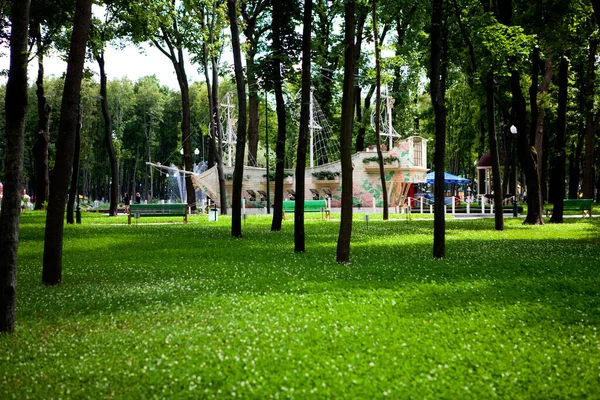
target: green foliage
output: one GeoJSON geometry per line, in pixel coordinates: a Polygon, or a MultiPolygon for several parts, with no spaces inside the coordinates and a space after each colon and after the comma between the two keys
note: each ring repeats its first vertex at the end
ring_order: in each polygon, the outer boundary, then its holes
{"type": "MultiPolygon", "coordinates": [[[[269,175],[269,180],[270,182],[274,182],[276,178],[276,173],[274,172],[270,172],[269,175]]],[[[291,177],[295,175],[293,174],[288,172],[284,172],[284,179],[288,177],[291,177]]],[[[267,175],[268,174],[263,174],[263,177],[266,177],[267,175]]]]}
{"type": "MultiPolygon", "coordinates": [[[[391,164],[395,162],[399,162],[400,160],[398,157],[394,156],[387,156],[383,158],[384,165],[385,164],[391,164]]],[[[366,164],[374,162],[378,163],[379,162],[379,158],[375,156],[376,157],[368,157],[363,159],[362,162],[366,164]]]]}
{"type": "Polygon", "coordinates": [[[324,170],[322,171],[317,171],[312,173],[312,176],[319,180],[334,180],[342,174],[338,171],[328,171],[324,170]]]}
{"type": "Polygon", "coordinates": [[[389,398],[534,398],[542,395],[557,398],[592,398],[597,394],[599,355],[598,351],[600,238],[598,219],[571,219],[561,225],[523,226],[520,220],[508,220],[505,231],[494,231],[494,220],[447,220],[447,258],[435,261],[431,256],[432,221],[381,221],[373,214],[367,225],[362,214],[354,214],[352,264],[343,267],[334,262],[339,223],[323,221],[316,214],[306,221],[307,253],[293,254],[293,222],[285,222],[281,232],[269,234],[270,216],[248,215],[243,241],[230,238],[230,217],[221,215],[218,222],[208,223],[206,215],[190,216],[189,224],[166,224],[168,216],[127,227],[125,216],[111,218],[84,213],[82,225],[65,226],[64,279],[59,287],[49,288],[39,284],[39,262],[43,249],[44,213],[30,212],[22,215],[17,326],[14,336],[0,336],[0,396],[22,398],[150,398],[269,397],[389,398]]]}

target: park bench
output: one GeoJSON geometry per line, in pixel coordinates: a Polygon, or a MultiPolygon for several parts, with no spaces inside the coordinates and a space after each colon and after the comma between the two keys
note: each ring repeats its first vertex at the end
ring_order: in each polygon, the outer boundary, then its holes
{"type": "MultiPolygon", "coordinates": [[[[563,211],[581,211],[583,217],[587,215],[591,217],[592,215],[592,209],[593,199],[563,199],[563,211]]],[[[546,216],[550,216],[553,212],[553,208],[546,208],[546,216]]]]}
{"type": "MultiPolygon", "coordinates": [[[[327,207],[327,202],[324,200],[304,200],[304,213],[324,212],[327,219],[330,219],[330,211],[327,207]]],[[[283,201],[282,208],[283,219],[285,220],[285,212],[294,212],[296,200],[287,200],[283,201]]]]}
{"type": "Polygon", "coordinates": [[[188,205],[184,203],[167,203],[165,204],[133,204],[130,206],[130,210],[128,218],[128,224],[131,224],[131,217],[133,216],[137,219],[143,216],[184,216],[184,223],[187,223],[188,205]]]}

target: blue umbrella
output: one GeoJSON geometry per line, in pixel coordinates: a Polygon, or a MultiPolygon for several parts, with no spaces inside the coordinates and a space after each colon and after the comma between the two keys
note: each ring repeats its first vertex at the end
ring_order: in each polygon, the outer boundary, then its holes
{"type": "MultiPolygon", "coordinates": [[[[447,172],[444,172],[444,183],[447,184],[466,184],[471,183],[471,180],[454,175],[447,172]]],[[[435,172],[433,171],[429,172],[426,176],[426,183],[429,184],[433,184],[435,181],[435,172]]]]}

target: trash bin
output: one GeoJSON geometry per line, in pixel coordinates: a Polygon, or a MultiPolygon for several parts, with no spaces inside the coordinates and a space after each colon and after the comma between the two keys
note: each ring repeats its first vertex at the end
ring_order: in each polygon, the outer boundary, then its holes
{"type": "Polygon", "coordinates": [[[209,211],[209,222],[213,221],[217,222],[218,220],[218,209],[216,208],[211,208],[209,211]]]}

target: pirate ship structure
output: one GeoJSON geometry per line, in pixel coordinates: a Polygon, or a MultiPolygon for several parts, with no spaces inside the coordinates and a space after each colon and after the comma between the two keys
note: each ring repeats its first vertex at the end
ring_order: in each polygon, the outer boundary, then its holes
{"type": "MultiPolygon", "coordinates": [[[[309,151],[309,163],[303,177],[295,177],[295,169],[286,169],[284,173],[284,199],[296,200],[295,186],[298,179],[305,179],[305,199],[328,199],[330,207],[339,207],[341,200],[341,164],[339,160],[339,145],[313,95],[311,93],[309,151]]],[[[427,140],[419,136],[412,136],[402,139],[392,126],[391,119],[392,100],[390,96],[385,96],[381,136],[385,138],[388,146],[383,153],[385,178],[388,196],[388,203],[391,207],[404,205],[414,183],[423,182],[427,171],[427,140]]],[[[383,205],[382,191],[377,154],[374,145],[363,151],[357,152],[352,156],[353,166],[353,205],[361,207],[378,207],[383,205]]],[[[242,193],[246,208],[264,208],[268,201],[273,201],[274,185],[273,179],[268,179],[265,168],[244,166],[242,193]],[[271,192],[271,198],[267,199],[267,192],[271,192]]],[[[215,166],[201,173],[190,173],[196,190],[201,190],[218,205],[220,196],[217,167],[215,166]]],[[[225,149],[225,160],[232,160],[235,143],[233,124],[231,120],[226,120],[225,149]]],[[[230,205],[233,173],[234,168],[231,162],[226,162],[223,168],[226,179],[227,200],[230,205]]],[[[164,166],[152,164],[159,169],[164,166]]]]}

